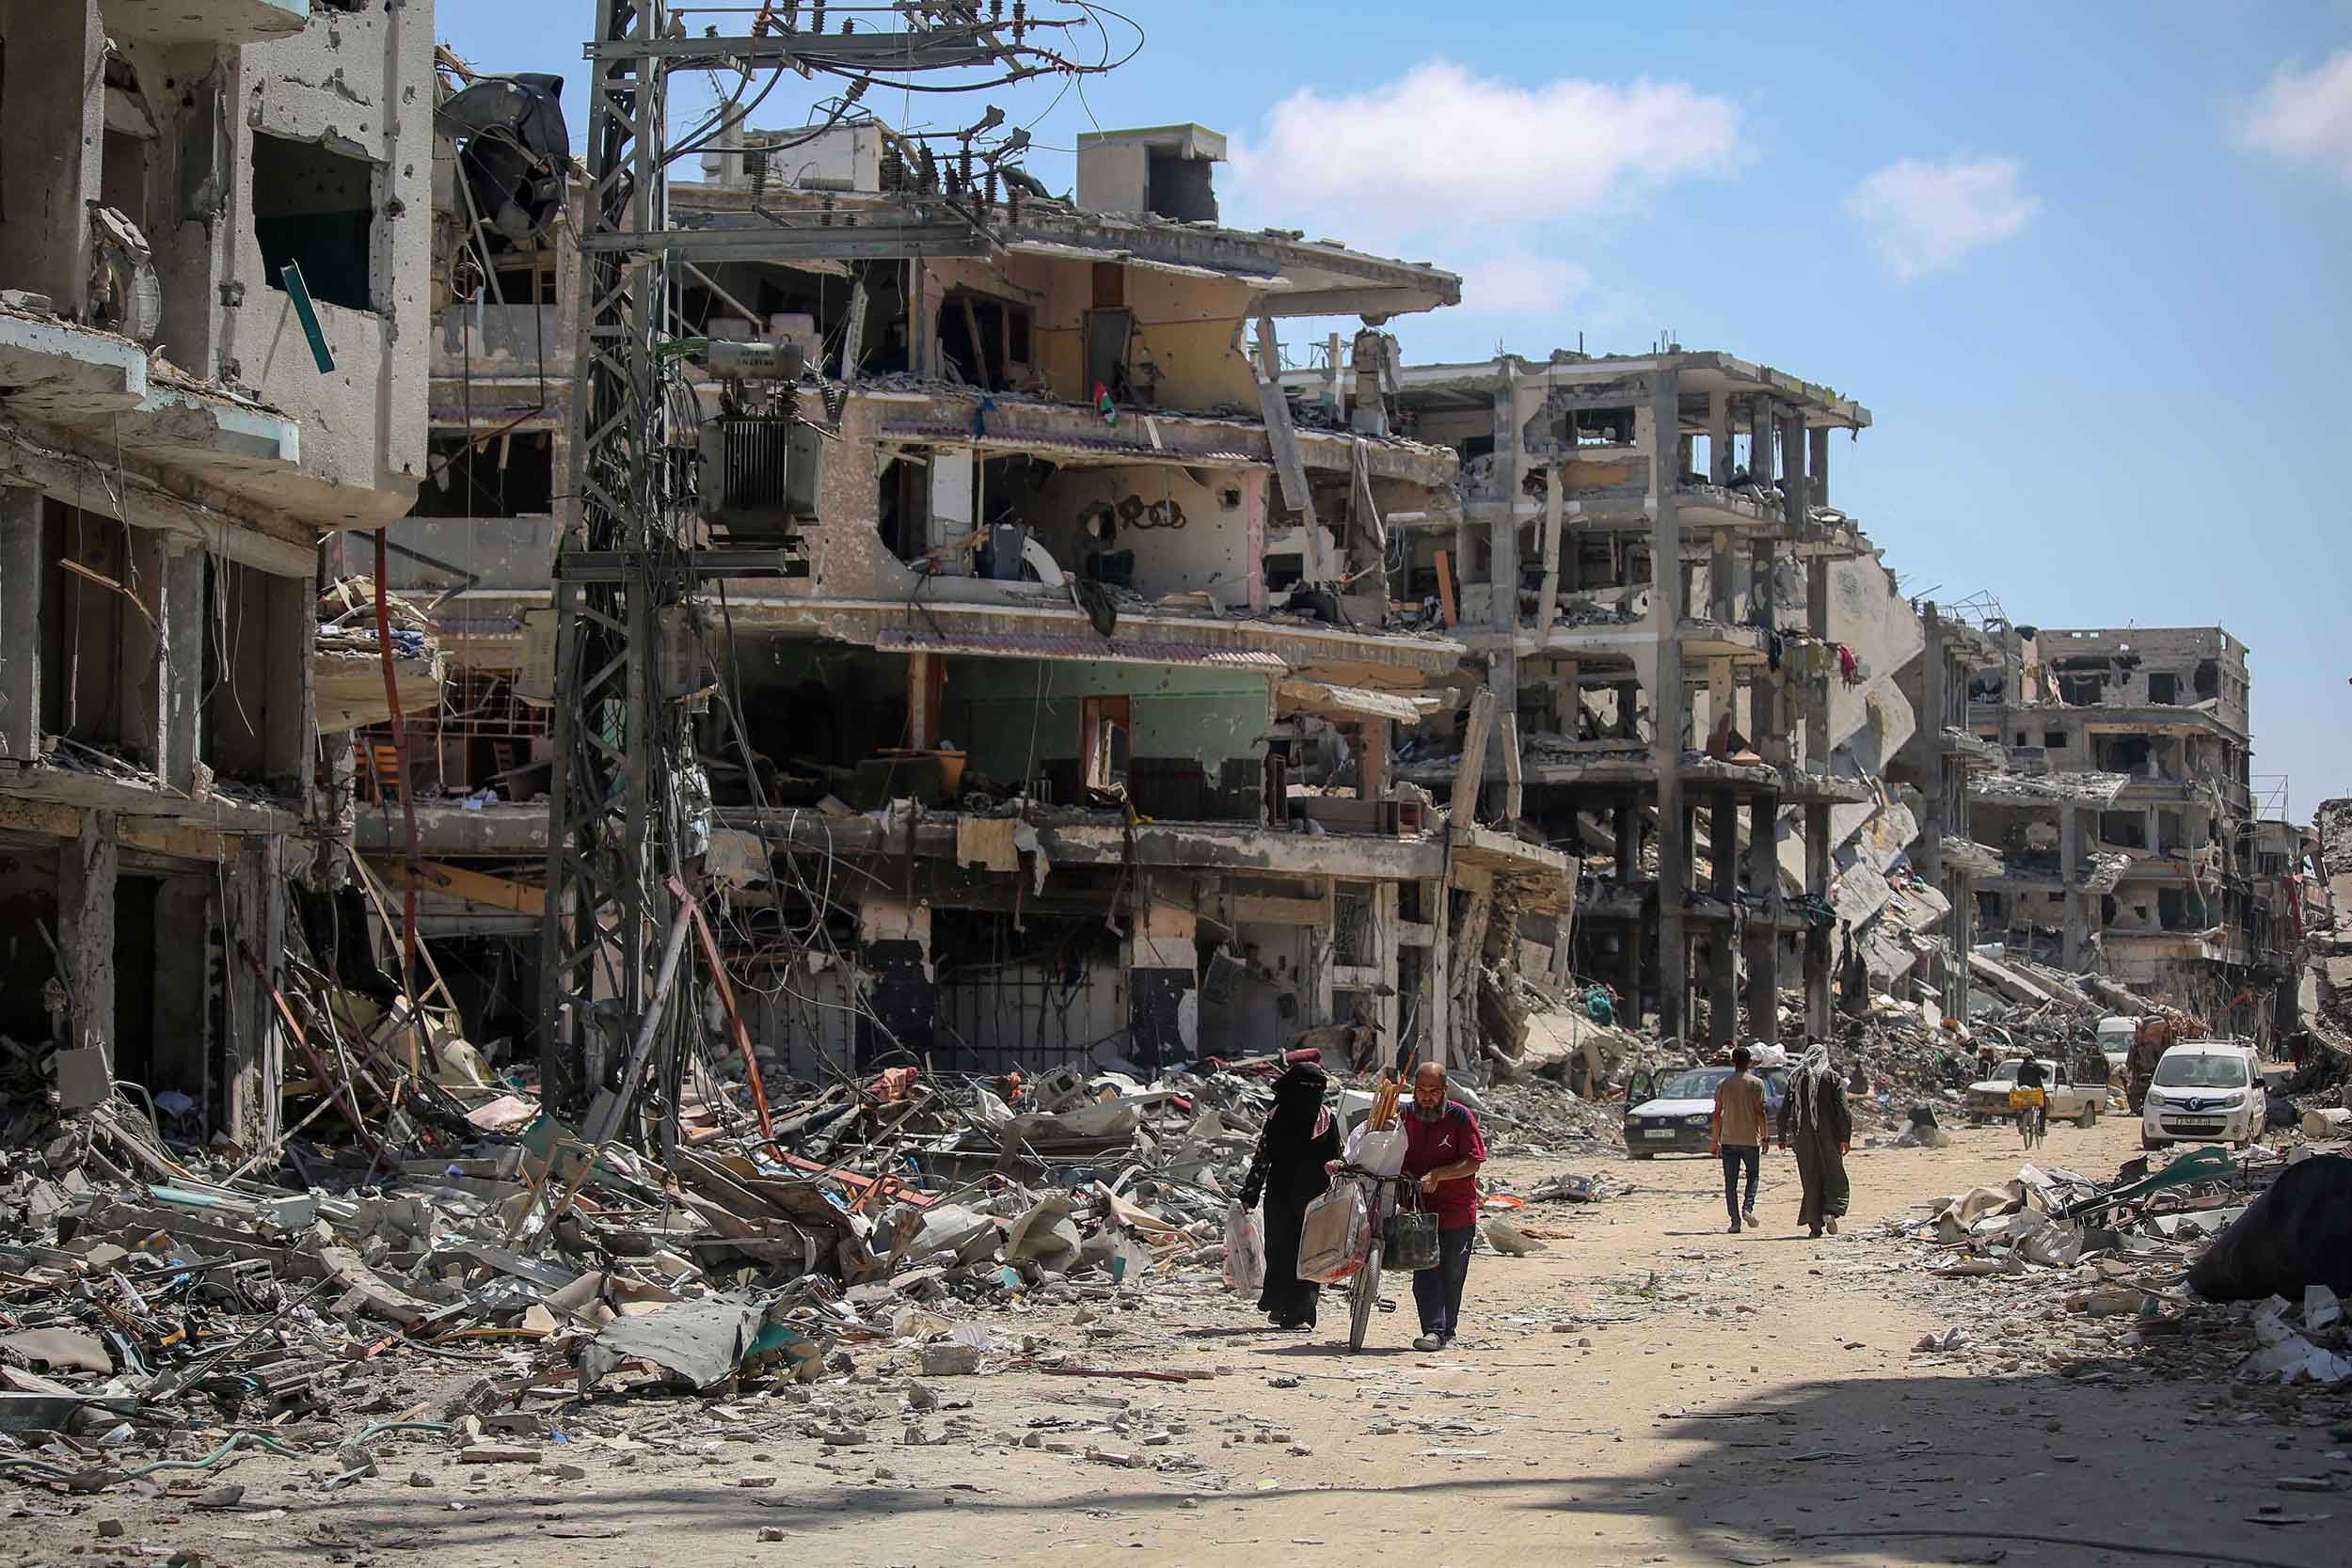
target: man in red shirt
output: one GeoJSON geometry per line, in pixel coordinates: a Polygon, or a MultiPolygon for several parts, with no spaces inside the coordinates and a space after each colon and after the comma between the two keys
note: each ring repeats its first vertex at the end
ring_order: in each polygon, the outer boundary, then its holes
{"type": "Polygon", "coordinates": [[[1414,1292],[1422,1331],[1414,1347],[1427,1352],[1446,1348],[1457,1330],[1478,1204],[1475,1173],[1487,1157],[1481,1132],[1470,1109],[1448,1099],[1445,1070],[1437,1064],[1423,1064],[1415,1074],[1412,1103],[1401,1120],[1407,1138],[1403,1173],[1418,1179],[1422,1205],[1435,1212],[1438,1227],[1439,1255],[1436,1265],[1414,1274],[1414,1292]]]}

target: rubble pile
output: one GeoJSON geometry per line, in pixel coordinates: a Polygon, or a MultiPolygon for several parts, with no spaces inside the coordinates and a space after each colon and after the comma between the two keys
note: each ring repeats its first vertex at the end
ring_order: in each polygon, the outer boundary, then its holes
{"type": "MultiPolygon", "coordinates": [[[[931,1383],[1007,1367],[1147,1380],[1192,1375],[1103,1365],[1128,1339],[1116,1318],[1167,1296],[1222,1294],[1223,1228],[1285,1056],[1174,1069],[1152,1079],[1065,1069],[1034,1081],[925,1075],[910,1066],[828,1086],[761,1085],[756,1119],[731,1108],[731,1085],[686,1085],[675,1146],[660,1159],[550,1117],[522,1083],[496,1080],[434,1009],[349,993],[295,960],[296,995],[277,998],[314,1072],[294,1094],[311,1108],[278,1147],[253,1152],[183,1139],[120,1090],[71,1108],[39,1071],[56,1053],[17,1050],[12,1115],[32,1142],[0,1166],[0,1475],[65,1494],[210,1495],[241,1459],[265,1452],[333,1490],[416,1462],[561,1467],[556,1440],[642,1448],[679,1406],[628,1395],[695,1393],[697,1420],[739,1397],[826,1449],[946,1441],[959,1421],[931,1383]]],[[[1126,1400],[1112,1417],[1095,1412],[1003,1439],[1098,1464],[1198,1472],[1170,1422],[1126,1400]]],[[[1537,1103],[1578,1104],[1549,1086],[1519,1088],[1497,1118],[1549,1147],[1573,1141],[1582,1124],[1537,1103]]],[[[1531,1196],[1586,1203],[1610,1188],[1581,1178],[1531,1196]]]]}
{"type": "Polygon", "coordinates": [[[2341,1297],[2352,1291],[2352,1160],[2297,1148],[2285,1157],[2258,1145],[2239,1160],[2217,1148],[2197,1149],[2152,1170],[2146,1157],[2128,1162],[2113,1181],[2098,1182],[2066,1170],[2025,1165],[2010,1182],[1952,1195],[1923,1223],[1889,1220],[1888,1232],[1930,1249],[1933,1277],[1970,1282],[1971,1320],[1921,1338],[1914,1351],[1926,1361],[2003,1375],[2049,1371],[2093,1383],[2156,1375],[2233,1380],[2251,1397],[2295,1405],[2314,1390],[2337,1401],[2352,1371],[2341,1297]]]}

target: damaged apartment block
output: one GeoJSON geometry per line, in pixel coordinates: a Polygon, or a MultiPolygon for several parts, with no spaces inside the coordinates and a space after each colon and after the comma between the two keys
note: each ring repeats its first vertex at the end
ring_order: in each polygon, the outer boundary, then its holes
{"type": "MultiPolygon", "coordinates": [[[[1285,393],[1276,324],[1344,312],[1378,322],[1454,303],[1454,276],[1284,233],[1219,228],[1212,187],[1224,139],[1196,125],[1082,135],[1074,200],[1008,182],[988,245],[921,254],[873,227],[845,259],[792,256],[767,214],[885,210],[920,173],[920,150],[879,122],[820,134],[731,131],[668,196],[696,256],[676,270],[684,378],[698,407],[699,537],[714,547],[778,552],[786,569],[711,582],[701,616],[666,628],[708,782],[707,860],[730,970],[761,977],[737,993],[757,1050],[800,1076],[914,1057],[977,1071],[1122,1059],[1142,1067],[1307,1039],[1345,1059],[1475,1054],[1484,970],[1520,961],[1498,906],[1561,928],[1573,886],[1559,852],[1441,811],[1394,768],[1394,736],[1468,701],[1467,642],[1395,594],[1410,520],[1451,507],[1457,451],[1342,419],[1285,393]]],[[[407,716],[404,767],[388,730],[365,734],[358,844],[389,879],[419,888],[422,932],[447,956],[470,1038],[525,1042],[545,1012],[539,950],[556,729],[550,614],[573,431],[569,368],[548,360],[577,313],[578,258],[502,255],[444,309],[434,341],[430,481],[393,533],[392,584],[432,612],[453,672],[437,710],[407,716]],[[416,870],[400,854],[411,810],[421,840],[416,870]]],[[[613,1041],[591,1039],[590,1075],[610,1069],[613,1041]]]]}
{"type": "MultiPolygon", "coordinates": [[[[1666,1035],[1724,1039],[1737,1035],[1742,971],[1754,1037],[1779,1039],[1779,976],[1803,976],[1806,1032],[1826,1031],[1830,995],[1833,810],[1867,816],[1879,755],[1854,765],[1833,694],[1857,684],[1830,633],[1833,575],[1851,563],[1883,577],[1852,520],[1828,504],[1831,434],[1867,427],[1869,411],[1819,386],[1722,354],[1669,348],[1656,354],[1412,366],[1390,372],[1402,430],[1461,454],[1456,490],[1409,516],[1391,515],[1406,596],[1424,598],[1470,651],[1499,703],[1483,808],[1597,862],[1579,898],[1573,946],[1554,966],[1613,987],[1629,1012],[1655,1011],[1666,1035]],[[1703,1027],[1692,1001],[1694,976],[1708,1001],[1703,1027]]],[[[1447,714],[1417,730],[1399,762],[1403,777],[1439,786],[1460,767],[1463,739],[1447,714]]],[[[1294,384],[1336,404],[1345,379],[1335,370],[1294,375],[1294,384]]],[[[1455,797],[1457,816],[1481,806],[1455,797]]]]}
{"type": "Polygon", "coordinates": [[[413,106],[431,84],[431,5],[351,9],[286,0],[11,0],[0,9],[0,137],[7,149],[0,229],[0,907],[10,937],[0,974],[0,1035],[71,1045],[60,1085],[76,1105],[106,1097],[109,1077],[138,1085],[178,1134],[257,1144],[276,1130],[284,1038],[272,995],[283,963],[291,884],[321,872],[320,715],[381,717],[382,673],[373,701],[314,703],[320,536],[381,526],[407,511],[424,467],[423,341],[430,119],[413,106]]]}
{"type": "MultiPolygon", "coordinates": [[[[2012,951],[2174,997],[2206,1018],[2249,988],[2286,978],[2259,873],[2249,736],[2250,691],[2247,646],[2220,627],[2059,629],[2003,626],[2000,659],[1971,677],[1969,724],[1982,744],[1999,749],[2007,766],[1978,784],[1978,834],[2005,856],[2004,871],[1980,884],[1981,927],[2012,951]]],[[[2281,841],[2268,851],[2280,861],[2303,858],[2281,841]]]]}

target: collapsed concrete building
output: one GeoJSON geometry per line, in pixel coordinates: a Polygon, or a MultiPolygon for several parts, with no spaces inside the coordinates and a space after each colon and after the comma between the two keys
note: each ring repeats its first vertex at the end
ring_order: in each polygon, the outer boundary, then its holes
{"type": "MultiPolygon", "coordinates": [[[[678,304],[686,338],[792,356],[814,375],[781,394],[693,366],[680,371],[699,428],[709,537],[791,551],[803,574],[727,581],[697,639],[715,696],[698,727],[711,768],[712,864],[728,903],[727,958],[762,1052],[805,1076],[900,1053],[981,1071],[1121,1057],[1140,1066],[1330,1036],[1347,1053],[1472,1052],[1485,958],[1515,968],[1519,927],[1555,932],[1573,891],[1565,858],[1397,782],[1391,736],[1466,701],[1465,642],[1390,602],[1391,521],[1441,509],[1460,469],[1453,449],[1295,414],[1279,382],[1275,322],[1347,311],[1394,318],[1454,302],[1453,275],[1285,233],[1218,227],[1211,174],[1222,138],[1192,125],[1083,136],[1074,200],[1011,192],[1002,249],[985,258],[779,260],[761,237],[763,208],[851,209],[882,189],[899,152],[885,127],[863,123],[770,156],[783,135],[733,135],[671,198],[682,222],[743,234],[739,254],[690,271],[678,304]],[[797,398],[798,423],[771,418],[771,397],[797,398]]],[[[475,1038],[523,1037],[536,1014],[552,696],[533,663],[564,535],[575,259],[552,246],[494,259],[478,293],[449,307],[435,336],[429,434],[437,478],[392,533],[394,585],[433,610],[453,673],[438,709],[408,720],[405,772],[386,733],[370,733],[357,842],[390,880],[410,882],[475,1038]],[[412,810],[422,844],[419,873],[396,856],[412,810]]]]}
{"type": "MultiPolygon", "coordinates": [[[[315,690],[326,670],[314,648],[321,536],[379,527],[407,512],[424,470],[425,267],[430,243],[432,5],[370,7],[332,0],[12,0],[0,9],[0,1035],[66,1043],[59,1085],[74,1104],[107,1094],[108,1076],[140,1084],[178,1132],[258,1143],[277,1127],[283,1040],[274,1008],[293,884],[307,877],[336,824],[317,791],[320,726],[380,718],[384,673],[369,657],[377,698],[315,690]]],[[[419,655],[403,673],[429,689],[431,658],[419,655]]]]}
{"type": "MultiPolygon", "coordinates": [[[[1387,398],[1402,429],[1461,453],[1463,480],[1445,504],[1391,521],[1407,597],[1424,598],[1470,650],[1504,715],[1485,776],[1497,809],[1548,842],[1605,858],[1580,893],[1572,960],[1562,969],[1613,986],[1629,1010],[1655,1011],[1663,1033],[1702,1035],[1691,998],[1694,974],[1708,1003],[1704,1038],[1737,1035],[1743,972],[1750,1034],[1778,1039],[1780,976],[1801,978],[1806,1002],[1798,1032],[1828,1029],[1834,936],[1833,852],[1879,809],[1877,740],[1865,767],[1851,761],[1873,708],[1854,695],[1872,674],[1832,633],[1832,608],[1850,567],[1884,577],[1853,520],[1829,504],[1831,433],[1867,427],[1869,411],[1826,388],[1724,354],[1676,347],[1642,356],[1583,356],[1399,367],[1387,398]]],[[[1459,764],[1455,726],[1423,724],[1406,752],[1403,775],[1439,788],[1459,764]]],[[[1293,374],[1301,394],[1337,403],[1346,388],[1335,366],[1293,374]]],[[[1895,623],[1909,624],[1909,608],[1883,593],[1895,623]]]]}
{"type": "Polygon", "coordinates": [[[1979,885],[1980,927],[2010,948],[2079,971],[2095,970],[2208,1017],[2255,985],[2265,990],[2282,978],[2253,881],[2256,847],[2250,779],[2250,681],[2246,645],[2220,627],[2061,629],[2015,627],[2002,631],[2003,659],[1971,676],[1969,724],[1977,737],[2004,751],[2005,768],[1980,780],[1974,810],[1983,841],[2003,852],[2004,869],[1979,885]]]}

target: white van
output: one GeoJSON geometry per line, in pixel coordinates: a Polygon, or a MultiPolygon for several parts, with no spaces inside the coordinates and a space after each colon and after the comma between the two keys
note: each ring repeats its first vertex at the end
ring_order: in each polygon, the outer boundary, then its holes
{"type": "Polygon", "coordinates": [[[2186,1041],[2169,1047],[2157,1063],[2143,1109],[2142,1148],[2158,1148],[2178,1141],[2226,1142],[2245,1148],[2263,1133],[2266,1120],[2266,1092],[2254,1049],[2232,1040],[2186,1041]]]}
{"type": "Polygon", "coordinates": [[[2123,1076],[2127,1060],[2136,1037],[2139,1021],[2132,1017],[2116,1015],[2102,1018],[2097,1024],[2097,1047],[2109,1065],[2111,1080],[2120,1082],[2123,1076]]]}

